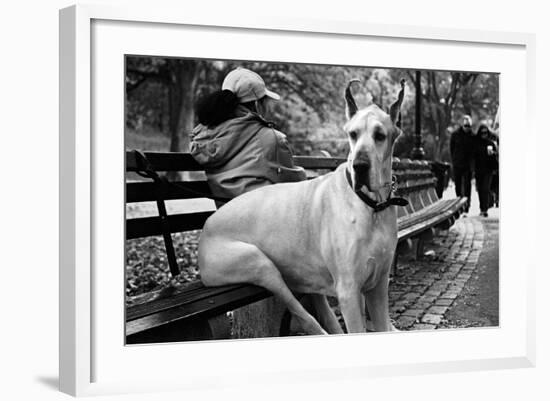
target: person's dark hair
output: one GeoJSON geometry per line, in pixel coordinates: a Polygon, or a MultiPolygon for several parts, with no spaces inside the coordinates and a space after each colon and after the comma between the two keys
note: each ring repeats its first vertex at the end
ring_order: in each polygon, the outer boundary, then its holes
{"type": "Polygon", "coordinates": [[[252,112],[256,113],[258,112],[257,109],[255,100],[250,102],[244,103],[242,105],[252,112]]]}
{"type": "Polygon", "coordinates": [[[216,91],[201,98],[196,104],[196,113],[200,123],[208,127],[214,127],[234,117],[236,108],[239,104],[239,101],[236,95],[232,91],[225,89],[227,90],[216,91]]]}
{"type": "Polygon", "coordinates": [[[485,131],[488,136],[491,132],[488,125],[484,123],[481,123],[478,128],[477,133],[479,135],[483,134],[482,133],[482,131],[485,131]]]}

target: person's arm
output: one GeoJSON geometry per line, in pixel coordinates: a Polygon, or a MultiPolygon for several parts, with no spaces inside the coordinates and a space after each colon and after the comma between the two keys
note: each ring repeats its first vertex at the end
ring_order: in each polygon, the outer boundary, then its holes
{"type": "Polygon", "coordinates": [[[263,146],[266,150],[266,154],[272,167],[276,169],[277,177],[277,182],[291,182],[302,181],[307,178],[305,170],[301,167],[295,165],[293,159],[293,153],[287,140],[284,134],[272,128],[267,128],[265,133],[263,131],[263,146]]]}
{"type": "Polygon", "coordinates": [[[287,182],[302,181],[307,179],[305,170],[301,167],[295,165],[293,159],[293,153],[287,140],[285,135],[277,131],[276,132],[277,137],[278,153],[278,161],[280,164],[280,169],[278,172],[281,176],[283,181],[287,182]]]}
{"type": "Polygon", "coordinates": [[[499,146],[498,142],[494,140],[490,140],[491,144],[492,145],[494,149],[494,153],[493,155],[496,160],[498,160],[499,152],[499,146]]]}

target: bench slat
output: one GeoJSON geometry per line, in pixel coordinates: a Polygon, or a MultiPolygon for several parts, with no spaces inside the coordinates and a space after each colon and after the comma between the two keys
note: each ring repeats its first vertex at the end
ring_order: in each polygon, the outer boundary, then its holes
{"type": "Polygon", "coordinates": [[[411,184],[405,183],[398,185],[395,192],[397,196],[403,196],[411,193],[420,191],[431,187],[435,187],[436,183],[436,179],[435,178],[431,179],[427,179],[411,184]]]}
{"type": "Polygon", "coordinates": [[[413,225],[432,215],[443,212],[454,200],[447,200],[440,200],[426,208],[416,212],[410,214],[401,219],[398,219],[398,230],[403,230],[408,227],[413,225]]]}
{"type": "MultiPolygon", "coordinates": [[[[167,185],[164,199],[167,200],[183,199],[202,198],[197,194],[205,194],[205,196],[212,195],[209,187],[207,181],[178,181],[178,182],[171,183],[176,185],[167,185]]],[[[132,182],[126,184],[126,202],[131,203],[151,201],[156,201],[156,185],[152,182],[132,182]]]]}
{"type": "MultiPolygon", "coordinates": [[[[204,169],[201,165],[196,162],[192,156],[188,153],[154,152],[143,152],[147,158],[155,171],[199,171],[204,169]]],[[[294,163],[307,169],[334,169],[347,160],[344,158],[318,157],[308,156],[294,156],[294,163]]],[[[138,164],[134,153],[130,151],[126,151],[126,171],[138,171],[138,164]]]]}
{"type": "MultiPolygon", "coordinates": [[[[144,152],[144,154],[147,158],[155,171],[199,171],[204,169],[201,165],[197,163],[189,153],[156,152],[144,152]]],[[[134,153],[130,151],[126,151],[126,171],[138,171],[138,164],[134,153]]]]}
{"type": "Polygon", "coordinates": [[[342,163],[346,162],[345,158],[318,157],[303,156],[294,156],[293,160],[295,164],[302,167],[306,169],[328,169],[333,170],[337,168],[342,163]]]}
{"type": "Polygon", "coordinates": [[[405,170],[395,169],[395,167],[392,171],[393,174],[397,176],[398,182],[401,182],[409,180],[414,180],[424,178],[431,178],[433,177],[433,173],[429,170],[423,170],[416,172],[410,172],[410,170],[405,170]]]}
{"type": "Polygon", "coordinates": [[[467,200],[466,198],[457,198],[459,199],[446,200],[442,200],[436,203],[434,207],[428,207],[425,214],[421,210],[415,217],[415,219],[407,220],[405,218],[400,222],[398,222],[399,229],[398,234],[398,240],[401,241],[412,237],[451,218],[465,207],[467,200]]]}
{"type": "Polygon", "coordinates": [[[128,321],[134,320],[151,314],[160,312],[171,307],[188,304],[209,297],[219,296],[225,292],[235,290],[244,286],[244,284],[215,287],[206,287],[200,282],[194,282],[175,293],[166,296],[162,296],[160,291],[157,295],[157,298],[148,301],[146,305],[138,304],[128,308],[126,319],[128,321]]]}
{"type": "MultiPolygon", "coordinates": [[[[126,220],[126,239],[133,239],[163,234],[160,217],[154,216],[156,217],[148,217],[129,219],[126,220]]],[[[170,232],[173,233],[201,229],[209,216],[215,212],[209,211],[207,212],[200,212],[194,213],[169,215],[168,218],[170,226],[170,232]]]]}
{"type": "Polygon", "coordinates": [[[233,286],[215,296],[207,297],[202,297],[195,301],[169,308],[157,313],[144,316],[127,322],[126,329],[127,342],[131,343],[131,336],[138,333],[178,321],[185,320],[191,320],[200,316],[200,319],[207,319],[266,298],[273,295],[264,288],[251,285],[243,285],[241,286],[233,286]]]}

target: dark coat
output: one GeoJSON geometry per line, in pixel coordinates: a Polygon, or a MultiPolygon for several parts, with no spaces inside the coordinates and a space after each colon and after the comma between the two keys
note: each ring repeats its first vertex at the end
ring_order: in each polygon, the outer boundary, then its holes
{"type": "Polygon", "coordinates": [[[452,164],[454,168],[465,168],[470,167],[473,159],[475,135],[465,132],[462,127],[460,127],[451,134],[450,143],[450,152],[452,164]]]}
{"type": "Polygon", "coordinates": [[[488,138],[483,138],[479,135],[475,137],[474,148],[474,161],[476,174],[489,173],[498,169],[498,147],[497,143],[488,138]],[[489,155],[489,147],[493,150],[493,155],[489,155]]]}

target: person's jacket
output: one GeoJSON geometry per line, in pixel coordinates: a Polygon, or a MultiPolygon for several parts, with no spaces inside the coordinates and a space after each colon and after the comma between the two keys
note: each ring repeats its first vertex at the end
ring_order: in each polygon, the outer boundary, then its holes
{"type": "Polygon", "coordinates": [[[203,125],[199,125],[193,129],[190,150],[192,155],[198,163],[204,166],[210,188],[215,197],[232,198],[261,186],[283,182],[300,181],[307,178],[304,169],[294,166],[291,151],[285,135],[272,127],[274,126],[257,114],[251,112],[243,106],[238,106],[236,113],[236,117],[226,121],[215,127],[209,128],[203,125]]]}
{"type": "Polygon", "coordinates": [[[463,168],[470,167],[473,159],[473,151],[475,136],[471,133],[465,132],[462,127],[460,127],[451,134],[450,143],[450,154],[453,167],[463,168]]]}
{"type": "Polygon", "coordinates": [[[498,146],[496,142],[488,138],[484,138],[477,135],[475,139],[474,150],[474,160],[475,170],[477,174],[489,173],[498,169],[498,146]],[[492,150],[492,155],[489,154],[489,148],[493,149],[492,150]]]}

